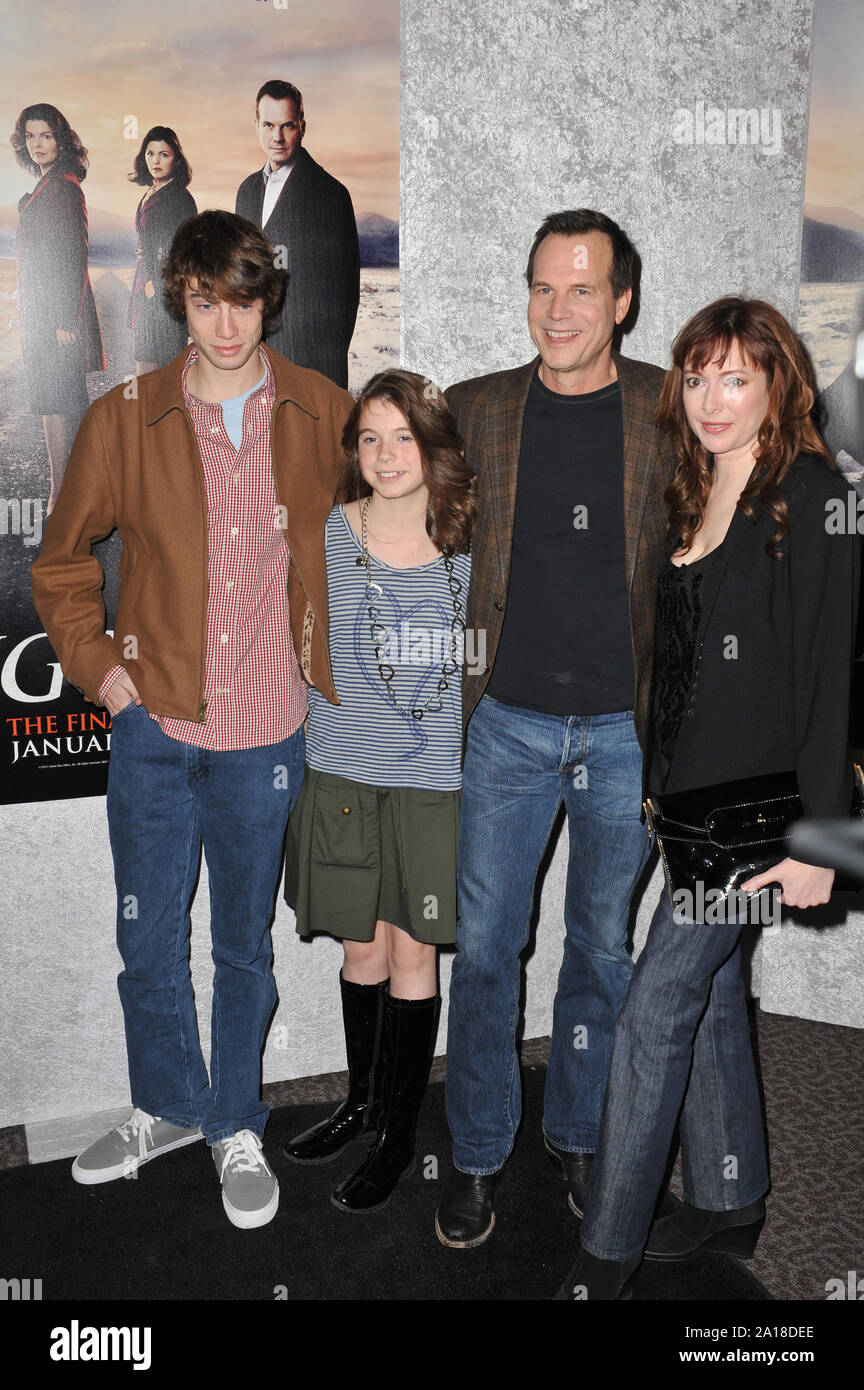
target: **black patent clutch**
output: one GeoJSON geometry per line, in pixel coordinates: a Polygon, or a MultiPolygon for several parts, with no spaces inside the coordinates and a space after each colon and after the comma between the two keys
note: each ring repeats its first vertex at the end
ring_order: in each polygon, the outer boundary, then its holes
{"type": "MultiPolygon", "coordinates": [[[[651,796],[643,803],[650,832],[657,840],[672,907],[696,922],[726,920],[721,909],[734,893],[741,904],[758,895],[739,892],[741,883],[788,857],[788,828],[804,814],[795,771],[736,780],[699,789],[651,796]]],[[[864,774],[860,765],[854,763],[855,787],[851,815],[864,816],[864,774]]],[[[835,875],[836,891],[858,891],[861,885],[835,875]]]]}

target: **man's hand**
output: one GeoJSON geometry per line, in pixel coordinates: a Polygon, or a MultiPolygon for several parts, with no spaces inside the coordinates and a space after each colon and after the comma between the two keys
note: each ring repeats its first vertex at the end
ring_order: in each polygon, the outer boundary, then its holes
{"type": "Polygon", "coordinates": [[[156,292],[152,280],[148,280],[145,284],[144,289],[145,296],[148,300],[153,298],[156,292]]]}
{"type": "Polygon", "coordinates": [[[55,334],[57,342],[63,345],[72,345],[75,341],[75,334],[69,331],[57,327],[55,334]]]}
{"type": "Polygon", "coordinates": [[[105,706],[112,718],[122,709],[132,703],[139,706],[143,703],[134,683],[129,675],[125,674],[118,676],[109,688],[105,695],[105,706]]]}
{"type": "Polygon", "coordinates": [[[834,878],[834,870],[813,866],[787,857],[781,862],[741,884],[741,890],[748,892],[753,892],[770,883],[779,883],[782,889],[781,904],[786,906],[804,908],[828,903],[834,878]]]}

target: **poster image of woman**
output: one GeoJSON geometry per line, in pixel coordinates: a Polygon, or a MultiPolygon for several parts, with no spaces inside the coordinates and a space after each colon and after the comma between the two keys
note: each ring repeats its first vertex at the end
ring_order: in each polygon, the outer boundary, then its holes
{"type": "Polygon", "coordinates": [[[103,348],[88,269],[88,228],[86,202],[81,188],[88,166],[87,152],[64,116],[52,105],[41,103],[23,108],[10,139],[18,164],[38,178],[34,191],[20,199],[17,233],[18,301],[21,341],[31,410],[42,415],[51,476],[48,512],[54,507],[73,439],[88,404],[86,372],[104,369],[103,348]]]}
{"type": "Polygon", "coordinates": [[[186,328],[168,314],[163,304],[161,269],[179,225],[197,212],[197,205],[188,190],[192,172],[174,131],[167,126],[154,126],[145,134],[129,180],[146,188],[136,211],[136,230],[138,234],[137,263],[128,320],[135,333],[136,372],[140,375],[165,365],[181,352],[187,343],[186,328]]]}

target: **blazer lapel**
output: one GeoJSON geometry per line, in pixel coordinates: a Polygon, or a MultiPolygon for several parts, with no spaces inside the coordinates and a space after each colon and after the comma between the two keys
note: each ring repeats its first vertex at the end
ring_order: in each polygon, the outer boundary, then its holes
{"type": "Polygon", "coordinates": [[[266,182],[262,171],[259,169],[256,181],[253,186],[255,198],[255,220],[258,227],[262,227],[263,207],[266,188],[266,182]]]}
{"type": "Polygon", "coordinates": [[[616,352],[612,355],[617,369],[621,392],[623,443],[623,491],[625,542],[625,555],[628,589],[632,583],[635,572],[639,539],[651,472],[656,463],[654,414],[655,404],[639,389],[627,359],[616,352]]]}
{"type": "MultiPolygon", "coordinates": [[[[283,182],[276,200],[271,217],[276,215],[280,208],[290,202],[298,200],[308,184],[314,162],[302,146],[296,154],[291,171],[288,176],[283,182]]],[[[262,194],[262,209],[263,207],[263,192],[262,194]]]]}
{"type": "Polygon", "coordinates": [[[488,514],[495,532],[502,585],[506,585],[508,579],[513,536],[519,458],[526,401],[539,357],[512,374],[502,385],[498,393],[486,401],[484,434],[488,447],[486,478],[488,514]]]}

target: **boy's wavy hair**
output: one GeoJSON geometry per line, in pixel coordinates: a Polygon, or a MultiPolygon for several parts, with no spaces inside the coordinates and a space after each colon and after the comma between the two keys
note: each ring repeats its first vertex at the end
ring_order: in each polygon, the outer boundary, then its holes
{"type": "Polygon", "coordinates": [[[338,500],[345,502],[369,496],[372,490],[360,471],[357,448],[362,414],[369,401],[378,400],[392,403],[404,416],[419,448],[424,478],[429,494],[426,527],[429,537],[442,553],[451,556],[468,551],[476,511],[474,478],[464,458],[463,443],[444,395],[427,377],[401,369],[392,369],[378,373],[367,382],[357,399],[343,431],[342,442],[345,464],[338,500]]]}
{"type": "Polygon", "coordinates": [[[264,333],[277,322],[285,288],[286,272],[275,268],[273,248],[263,232],[251,222],[227,211],[210,209],[184,221],[177,230],[163,268],[165,309],[178,321],[186,321],[185,287],[195,280],[197,290],[204,295],[236,303],[262,298],[264,302],[264,333]]]}
{"type": "Polygon", "coordinates": [[[814,369],[803,343],[780,312],[770,302],[726,296],[715,301],[695,314],[676,336],[672,348],[672,364],[667,373],[656,413],[657,426],[669,436],[678,460],[676,471],[665,493],[671,535],[680,535],[682,548],[688,549],[702,524],[713,475],[713,456],[701,445],[687,421],[683,403],[685,376],[699,372],[709,362],[722,367],[736,344],[745,363],[764,372],[769,392],[766,413],[758,431],[753,474],[736,505],[750,518],[756,520],[755,504],[775,521],[777,528],[765,548],[775,559],[782,556],[781,544],[788,533],[788,506],[778,487],[801,452],[819,457],[835,469],[834,459],[820,436],[812,414],[817,392],[814,369]]]}

